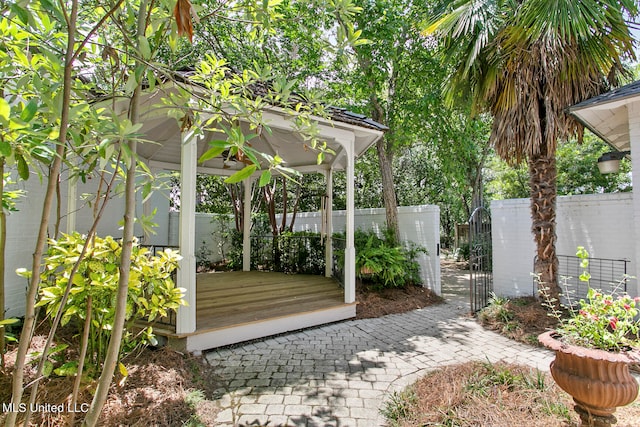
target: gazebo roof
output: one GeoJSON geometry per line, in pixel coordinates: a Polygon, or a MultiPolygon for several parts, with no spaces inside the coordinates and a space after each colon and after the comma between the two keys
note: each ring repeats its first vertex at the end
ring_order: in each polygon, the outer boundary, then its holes
{"type": "MultiPolygon", "coordinates": [[[[270,106],[263,113],[263,117],[271,132],[264,131],[257,137],[250,141],[251,146],[261,152],[282,157],[286,166],[304,172],[310,172],[330,169],[343,170],[347,165],[347,154],[343,142],[354,139],[354,157],[359,157],[380,138],[388,128],[366,116],[336,107],[326,107],[330,119],[315,117],[320,131],[320,137],[335,154],[326,154],[323,162],[318,164],[318,153],[310,148],[307,142],[294,129],[290,113],[277,106],[270,106]]],[[[146,141],[138,145],[138,154],[148,162],[151,167],[180,170],[182,134],[179,124],[176,120],[167,116],[167,106],[161,104],[161,100],[172,88],[173,84],[166,85],[144,93],[141,105],[143,127],[140,131],[146,141]]],[[[198,172],[222,175],[231,175],[245,166],[239,162],[226,162],[222,155],[198,165],[198,172]]],[[[208,141],[226,139],[224,134],[206,131],[204,137],[199,140],[197,150],[199,157],[210,148],[208,141]]],[[[115,104],[118,114],[124,114],[128,108],[128,102],[124,100],[115,104]]],[[[189,82],[188,74],[183,76],[185,83],[198,91],[204,90],[202,87],[189,82]]],[[[248,124],[241,125],[246,133],[256,133],[249,130],[248,124]]],[[[261,86],[256,89],[260,92],[261,86]]]]}
{"type": "Polygon", "coordinates": [[[573,106],[568,109],[569,113],[585,126],[612,146],[620,151],[630,151],[630,139],[628,121],[627,106],[629,103],[637,101],[640,97],[640,80],[603,94],[584,101],[573,106]]]}

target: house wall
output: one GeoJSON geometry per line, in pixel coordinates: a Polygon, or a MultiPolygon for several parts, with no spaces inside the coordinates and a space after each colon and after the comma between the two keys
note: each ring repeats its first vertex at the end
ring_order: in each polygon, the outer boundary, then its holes
{"type": "MultiPolygon", "coordinates": [[[[401,239],[405,241],[411,241],[427,248],[429,255],[421,254],[418,260],[424,285],[440,295],[439,230],[439,207],[431,205],[426,206],[398,207],[401,239]]],[[[218,249],[219,223],[212,214],[196,214],[196,255],[202,246],[207,246],[212,249],[211,260],[216,261],[220,259],[218,249]]],[[[385,209],[357,209],[355,213],[355,227],[363,229],[374,229],[379,235],[385,224],[385,209]]],[[[319,212],[297,213],[294,231],[305,231],[320,232],[320,222],[321,218],[319,212]]],[[[172,212],[170,216],[168,231],[169,231],[168,241],[170,245],[177,244],[178,238],[178,213],[172,212]]],[[[333,227],[335,232],[344,232],[346,225],[346,211],[333,211],[333,227]]]]}
{"type": "MultiPolygon", "coordinates": [[[[640,98],[636,98],[634,102],[630,102],[627,106],[630,146],[631,153],[640,153],[640,98]]],[[[634,215],[630,224],[637,224],[635,230],[629,230],[635,237],[635,248],[634,250],[635,258],[640,264],[640,229],[637,228],[640,227],[640,197],[633,200],[633,209],[634,215]]],[[[640,182],[640,156],[636,155],[631,157],[632,173],[632,182],[636,183],[640,182]]],[[[636,266],[635,271],[636,277],[640,277],[640,266],[636,266]]],[[[640,283],[639,285],[638,294],[640,294],[640,283]]]]}
{"type": "MultiPolygon", "coordinates": [[[[629,259],[630,274],[638,276],[637,265],[635,254],[635,231],[633,209],[633,195],[629,193],[559,196],[557,202],[557,254],[562,255],[575,255],[577,246],[584,246],[592,258],[629,259]]],[[[531,275],[535,253],[535,247],[530,229],[531,223],[528,199],[511,199],[491,202],[493,254],[494,291],[503,296],[533,295],[534,285],[531,275]]],[[[630,294],[640,295],[637,280],[632,279],[627,286],[630,294]]]]}

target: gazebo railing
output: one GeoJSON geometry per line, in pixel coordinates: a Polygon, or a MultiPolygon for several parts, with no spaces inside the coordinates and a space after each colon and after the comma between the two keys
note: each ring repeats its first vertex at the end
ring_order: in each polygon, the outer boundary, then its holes
{"type": "Polygon", "coordinates": [[[325,267],[325,244],[319,234],[296,234],[275,236],[269,235],[251,237],[251,268],[257,270],[291,273],[323,275],[325,267]]]}
{"type": "Polygon", "coordinates": [[[167,249],[175,250],[179,250],[179,246],[171,245],[161,245],[145,244],[141,244],[140,247],[144,248],[148,248],[151,256],[156,256],[158,252],[161,252],[166,250],[167,249]]]}

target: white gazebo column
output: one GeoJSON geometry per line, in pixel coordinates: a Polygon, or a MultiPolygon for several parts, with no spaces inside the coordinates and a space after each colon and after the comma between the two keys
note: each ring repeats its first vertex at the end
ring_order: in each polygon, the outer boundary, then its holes
{"type": "Polygon", "coordinates": [[[195,222],[197,151],[197,135],[194,128],[182,134],[180,189],[179,238],[180,253],[182,257],[177,274],[177,285],[186,289],[185,299],[188,305],[179,307],[177,314],[176,330],[177,334],[195,332],[196,328],[196,270],[195,247],[195,222]]]}
{"type": "MultiPolygon", "coordinates": [[[[77,200],[77,177],[68,177],[67,209],[66,228],[66,233],[70,234],[71,233],[76,230],[76,222],[77,200]]],[[[94,203],[98,203],[97,199],[94,203]]]]}
{"type": "Polygon", "coordinates": [[[326,236],[325,241],[325,277],[332,277],[333,271],[333,258],[332,237],[333,229],[332,218],[333,196],[333,170],[331,168],[325,172],[326,184],[325,210],[324,214],[326,218],[325,229],[326,236]]]}
{"type": "Polygon", "coordinates": [[[345,294],[345,303],[355,303],[355,281],[356,277],[355,266],[355,251],[354,240],[355,218],[355,198],[354,194],[355,160],[354,150],[355,140],[353,136],[344,146],[347,155],[346,184],[346,238],[344,278],[345,294]]]}
{"type": "Polygon", "coordinates": [[[636,289],[628,289],[629,293],[635,296],[640,296],[640,100],[628,104],[627,106],[629,129],[630,145],[632,168],[632,182],[634,186],[633,193],[634,229],[635,237],[635,266],[631,266],[635,269],[636,285],[636,289]]]}
{"type": "MultiPolygon", "coordinates": [[[[147,198],[142,200],[142,212],[145,217],[150,217],[153,211],[153,205],[151,201],[151,196],[147,196],[147,198]]],[[[142,227],[142,234],[143,232],[142,239],[142,244],[151,244],[151,235],[150,231],[146,227],[142,227]]],[[[158,170],[150,166],[150,171],[154,179],[156,178],[158,170]]]]}
{"type": "Polygon", "coordinates": [[[251,228],[251,190],[252,182],[251,177],[243,181],[244,187],[243,218],[243,271],[247,272],[251,270],[251,238],[250,234],[251,228]]]}

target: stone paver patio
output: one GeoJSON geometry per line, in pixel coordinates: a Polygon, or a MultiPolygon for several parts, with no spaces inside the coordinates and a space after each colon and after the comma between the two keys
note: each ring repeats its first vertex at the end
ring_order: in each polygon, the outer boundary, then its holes
{"type": "Polygon", "coordinates": [[[461,300],[452,300],[444,304],[401,314],[372,319],[348,321],[293,333],[243,345],[214,350],[206,354],[207,361],[216,368],[226,386],[220,390],[218,404],[223,408],[217,419],[219,426],[343,426],[368,427],[384,425],[384,420],[379,411],[393,392],[401,390],[429,371],[442,366],[473,360],[506,361],[523,364],[546,371],[553,357],[552,352],[519,344],[484,329],[466,315],[467,309],[461,300]]]}

